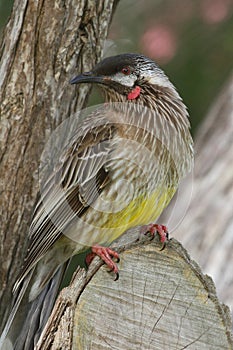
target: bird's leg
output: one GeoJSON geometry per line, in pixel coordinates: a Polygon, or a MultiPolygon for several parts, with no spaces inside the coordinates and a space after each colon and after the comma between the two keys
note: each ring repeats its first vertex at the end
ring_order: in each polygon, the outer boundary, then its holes
{"type": "Polygon", "coordinates": [[[120,261],[119,254],[110,248],[97,245],[95,245],[91,247],[92,251],[91,253],[87,255],[86,260],[87,265],[89,265],[95,256],[96,255],[100,257],[110,269],[110,271],[114,272],[116,276],[114,280],[118,280],[119,276],[118,268],[116,263],[113,260],[114,257],[117,261],[118,262],[120,261]]]}
{"type": "Polygon", "coordinates": [[[150,234],[153,240],[156,232],[158,234],[160,238],[160,242],[162,243],[162,247],[161,249],[162,251],[165,247],[169,236],[167,227],[164,225],[154,224],[153,223],[146,225],[141,227],[141,228],[140,232],[144,234],[150,234]]]}

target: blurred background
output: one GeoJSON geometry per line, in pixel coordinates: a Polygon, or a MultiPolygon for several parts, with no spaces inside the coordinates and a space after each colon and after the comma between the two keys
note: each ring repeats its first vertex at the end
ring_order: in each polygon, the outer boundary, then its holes
{"type": "Polygon", "coordinates": [[[161,0],[139,1],[127,0],[120,2],[113,20],[109,37],[115,40],[121,51],[141,52],[152,58],[162,67],[178,89],[189,109],[194,133],[200,121],[204,117],[209,106],[227,79],[233,65],[233,0],[161,0]]]}
{"type": "MultiPolygon", "coordinates": [[[[152,58],[162,67],[178,89],[189,109],[192,125],[192,130],[194,134],[198,125],[205,115],[211,103],[218,94],[228,77],[233,65],[233,0],[148,0],[144,1],[126,0],[120,0],[114,16],[109,35],[110,40],[106,43],[105,56],[123,52],[140,52],[152,58]]],[[[0,29],[1,31],[10,13],[13,0],[0,0],[0,29]]]]}

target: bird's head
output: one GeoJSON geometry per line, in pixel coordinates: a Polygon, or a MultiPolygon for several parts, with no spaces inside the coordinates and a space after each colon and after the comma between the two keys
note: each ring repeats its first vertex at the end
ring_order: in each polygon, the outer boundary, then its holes
{"type": "Polygon", "coordinates": [[[122,54],[110,57],[104,59],[94,67],[92,71],[84,73],[73,78],[70,82],[71,84],[90,83],[96,83],[103,89],[105,96],[107,102],[122,102],[131,101],[135,102],[138,101],[142,102],[147,100],[147,94],[151,98],[155,92],[160,88],[173,90],[173,93],[178,95],[169,80],[160,68],[156,64],[154,61],[140,54],[134,54],[122,54]]]}
{"type": "MultiPolygon", "coordinates": [[[[155,62],[143,55],[130,53],[109,57],[104,59],[99,63],[90,71],[77,76],[71,80],[71,84],[92,83],[99,85],[103,91],[105,96],[106,106],[110,105],[110,111],[124,112],[125,113],[107,114],[107,119],[119,123],[119,119],[129,132],[135,133],[139,136],[138,129],[143,134],[147,127],[151,130],[156,130],[159,140],[162,134],[163,143],[169,148],[172,143],[176,149],[184,147],[188,154],[192,154],[192,140],[188,129],[190,127],[187,110],[181,98],[173,85],[168,78],[155,62]],[[137,125],[136,129],[131,126],[137,125]]],[[[183,161],[182,166],[186,169],[187,164],[183,161]]],[[[153,141],[148,137],[149,143],[153,141]]],[[[192,157],[190,156],[189,161],[192,157]]]]}

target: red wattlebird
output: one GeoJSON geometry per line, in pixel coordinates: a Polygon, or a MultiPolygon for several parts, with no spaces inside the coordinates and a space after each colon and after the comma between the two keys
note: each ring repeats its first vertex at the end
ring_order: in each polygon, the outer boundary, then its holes
{"type": "MultiPolygon", "coordinates": [[[[16,350],[33,348],[52,308],[64,265],[70,257],[92,247],[92,252],[100,256],[111,269],[118,275],[117,264],[111,259],[119,255],[107,247],[110,243],[128,229],[137,225],[145,225],[155,221],[170,201],[179,184],[179,180],[191,169],[193,157],[192,139],[190,135],[188,115],[186,108],[175,88],[160,68],[150,59],[138,54],[124,54],[107,58],[95,66],[91,72],[84,73],[71,80],[71,84],[96,84],[102,89],[106,103],[94,111],[81,122],[53,170],[41,188],[40,195],[33,215],[29,233],[30,242],[20,275],[15,284],[14,291],[14,304],[1,339],[2,347],[12,346],[16,350]]],[[[166,240],[166,228],[158,225],[147,226],[153,235],[157,229],[162,241],[166,240]]]]}

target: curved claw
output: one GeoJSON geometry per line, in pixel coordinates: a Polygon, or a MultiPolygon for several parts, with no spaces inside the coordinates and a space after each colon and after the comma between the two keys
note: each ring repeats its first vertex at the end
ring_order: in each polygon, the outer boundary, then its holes
{"type": "Polygon", "coordinates": [[[167,242],[166,240],[164,243],[163,241],[162,248],[161,246],[160,251],[162,251],[166,248],[167,242]]]}
{"type": "Polygon", "coordinates": [[[119,272],[117,272],[115,273],[115,277],[114,281],[117,281],[119,278],[119,272]]]}
{"type": "Polygon", "coordinates": [[[98,255],[105,263],[110,269],[110,272],[114,272],[116,276],[114,280],[115,281],[119,279],[119,275],[118,268],[116,264],[113,260],[114,257],[118,263],[120,261],[119,254],[110,248],[106,247],[103,247],[98,245],[94,245],[92,248],[92,254],[98,255]]]}
{"type": "Polygon", "coordinates": [[[141,232],[147,235],[148,234],[152,235],[151,236],[151,239],[152,241],[155,236],[155,232],[156,233],[158,234],[160,238],[160,242],[162,243],[162,246],[160,250],[161,251],[165,249],[167,241],[169,236],[167,228],[165,225],[154,224],[150,224],[145,226],[144,226],[141,228],[141,232]]]}

